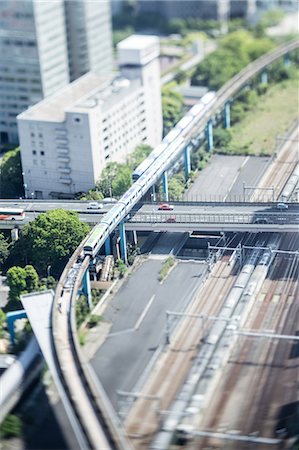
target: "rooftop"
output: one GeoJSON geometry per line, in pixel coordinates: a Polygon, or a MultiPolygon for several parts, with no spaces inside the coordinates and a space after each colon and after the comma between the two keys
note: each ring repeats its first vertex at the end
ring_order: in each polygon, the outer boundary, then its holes
{"type": "Polygon", "coordinates": [[[55,122],[63,122],[67,111],[75,109],[78,112],[85,112],[101,104],[115,102],[123,95],[124,91],[131,86],[131,82],[125,78],[111,74],[105,75],[98,75],[92,72],[88,73],[61,89],[53,95],[45,99],[18,115],[18,119],[27,120],[37,120],[55,122]]]}
{"type": "Polygon", "coordinates": [[[160,43],[159,42],[159,38],[157,36],[149,35],[140,35],[134,34],[123,40],[119,43],[118,42],[117,48],[122,50],[124,49],[133,50],[131,49],[137,50],[141,50],[146,48],[151,45],[160,43]]]}

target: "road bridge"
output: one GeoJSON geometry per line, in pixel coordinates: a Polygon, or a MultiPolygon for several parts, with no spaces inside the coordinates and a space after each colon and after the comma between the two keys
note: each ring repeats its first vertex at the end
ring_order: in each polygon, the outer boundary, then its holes
{"type": "MultiPolygon", "coordinates": [[[[60,316],[56,307],[64,290],[64,286],[68,279],[68,275],[75,267],[82,248],[82,243],[73,255],[64,271],[59,283],[54,300],[53,317],[52,321],[55,325],[55,330],[51,330],[53,334],[54,345],[57,352],[62,351],[70,351],[65,358],[65,364],[62,368],[65,375],[64,382],[67,388],[67,391],[72,392],[72,383],[75,378],[77,383],[85,375],[86,369],[86,364],[80,366],[80,359],[77,348],[72,341],[74,338],[74,331],[71,327],[71,310],[74,310],[73,302],[77,295],[83,276],[83,265],[78,270],[74,282],[66,296],[66,304],[63,310],[66,311],[60,316]],[[68,368],[76,365],[77,373],[72,377],[67,376],[68,368]],[[61,334],[66,339],[70,339],[66,347],[60,345],[60,338],[61,334]]],[[[247,67],[235,77],[228,82],[216,95],[216,101],[212,108],[199,124],[194,136],[190,136],[190,140],[204,130],[208,124],[208,133],[210,148],[212,143],[212,124],[211,120],[225,105],[226,123],[228,127],[229,121],[229,108],[227,102],[231,100],[238,90],[248,82],[250,78],[254,76],[266,68],[266,66],[287,53],[297,48],[299,44],[299,39],[292,42],[284,44],[270,53],[262,57],[247,67]]],[[[89,391],[90,403],[94,404],[95,397],[97,401],[96,411],[102,413],[105,418],[106,425],[103,429],[107,435],[117,439],[118,435],[115,425],[116,423],[107,406],[102,394],[95,395],[91,395],[90,381],[87,375],[84,380],[84,387],[86,390],[89,385],[89,391]]],[[[123,220],[140,199],[137,193],[134,197],[129,195],[130,203],[125,195],[118,204],[122,207],[115,214],[114,221],[110,225],[109,232],[112,232],[123,220]]],[[[179,152],[172,156],[169,160],[168,167],[163,167],[149,180],[148,178],[146,185],[147,191],[160,178],[164,171],[168,169],[182,154],[184,147],[183,145],[179,152]]],[[[262,225],[266,226],[270,225],[274,227],[284,227],[292,225],[296,226],[295,222],[281,225],[265,223],[258,226],[253,223],[226,222],[226,226],[232,225],[254,226],[260,230],[262,225]]],[[[84,408],[80,408],[80,400],[73,407],[80,418],[84,417],[84,408]]],[[[84,425],[88,435],[92,437],[92,427],[89,427],[89,423],[85,421],[84,425]]],[[[127,447],[126,443],[121,438],[117,447],[123,449],[127,447]]],[[[164,225],[178,226],[178,222],[163,222],[164,225]]],[[[99,238],[99,248],[105,243],[99,238]]],[[[185,227],[188,222],[181,222],[185,227]]],[[[97,427],[101,428],[101,424],[99,421],[97,427]]],[[[54,363],[58,365],[58,359],[54,363]]]]}

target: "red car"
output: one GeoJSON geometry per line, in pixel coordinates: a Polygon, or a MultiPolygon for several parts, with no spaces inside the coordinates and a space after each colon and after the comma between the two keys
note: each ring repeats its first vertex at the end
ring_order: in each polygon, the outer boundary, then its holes
{"type": "Polygon", "coordinates": [[[159,205],[158,210],[169,211],[169,210],[173,210],[174,208],[173,206],[166,203],[162,203],[164,204],[159,205]]]}
{"type": "Polygon", "coordinates": [[[175,223],[176,221],[176,217],[174,216],[167,218],[166,222],[169,223],[175,223]]]}

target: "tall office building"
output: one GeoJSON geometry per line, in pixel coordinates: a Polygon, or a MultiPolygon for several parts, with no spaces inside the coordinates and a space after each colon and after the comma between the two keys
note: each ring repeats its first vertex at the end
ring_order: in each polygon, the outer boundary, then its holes
{"type": "Polygon", "coordinates": [[[229,13],[229,4],[230,0],[186,0],[182,1],[162,0],[139,0],[138,4],[140,12],[150,12],[159,14],[167,19],[176,18],[185,18],[192,17],[202,19],[212,19],[222,21],[226,21],[229,13]]]}
{"type": "Polygon", "coordinates": [[[89,0],[1,0],[0,6],[0,148],[8,144],[12,145],[18,143],[16,116],[30,106],[53,93],[73,80],[90,70],[100,73],[111,71],[112,63],[112,44],[110,10],[109,0],[103,0],[96,2],[89,0]]]}
{"type": "Polygon", "coordinates": [[[1,0],[0,5],[0,132],[0,144],[13,143],[18,143],[16,116],[30,105],[34,104],[69,82],[67,51],[65,33],[64,7],[63,0],[56,0],[49,2],[1,0]]]}
{"type": "Polygon", "coordinates": [[[90,72],[71,83],[52,96],[40,102],[18,116],[18,121],[25,192],[26,196],[33,194],[35,198],[71,198],[77,192],[92,189],[106,164],[112,161],[125,162],[128,155],[142,142],[154,147],[162,141],[162,115],[159,61],[159,39],[154,36],[132,36],[119,45],[120,75],[111,74],[101,75],[90,72]]]}
{"type": "Polygon", "coordinates": [[[112,44],[112,35],[110,15],[110,0],[102,0],[95,3],[94,1],[79,0],[75,1],[65,1],[66,22],[69,62],[69,70],[71,82],[87,72],[92,71],[101,74],[111,72],[113,63],[112,44]]]}

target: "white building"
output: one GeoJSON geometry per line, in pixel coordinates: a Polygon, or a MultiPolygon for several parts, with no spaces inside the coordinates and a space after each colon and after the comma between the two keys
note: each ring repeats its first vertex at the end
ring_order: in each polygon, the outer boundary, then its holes
{"type": "Polygon", "coordinates": [[[72,80],[91,70],[98,73],[109,72],[112,66],[112,45],[110,7],[109,0],[103,0],[96,2],[89,0],[78,0],[74,1],[60,0],[0,0],[0,148],[9,144],[13,145],[18,143],[16,116],[30,106],[52,94],[72,80]]]}
{"type": "Polygon", "coordinates": [[[18,116],[18,121],[24,182],[27,197],[32,195],[37,198],[72,197],[76,192],[88,190],[94,186],[106,164],[111,161],[123,162],[130,153],[141,143],[146,143],[154,147],[162,140],[162,120],[159,65],[158,61],[159,51],[158,38],[153,36],[134,36],[119,44],[119,57],[121,65],[121,76],[88,73],[50,97],[40,102],[18,116]]]}

